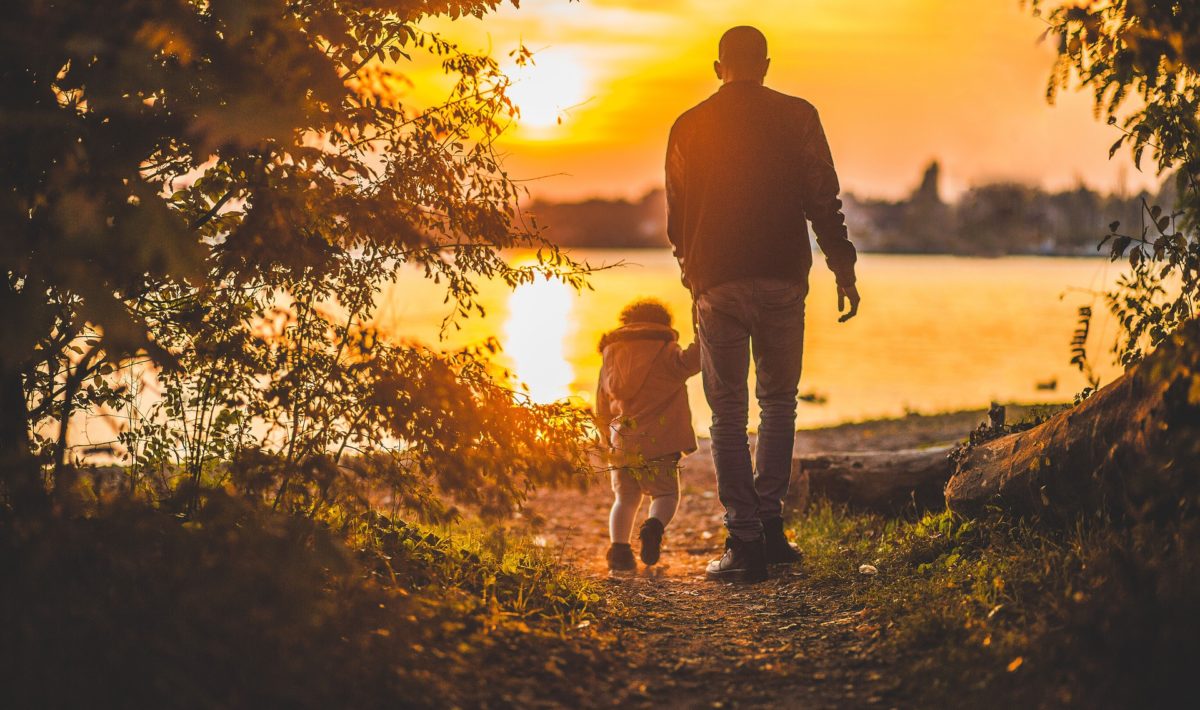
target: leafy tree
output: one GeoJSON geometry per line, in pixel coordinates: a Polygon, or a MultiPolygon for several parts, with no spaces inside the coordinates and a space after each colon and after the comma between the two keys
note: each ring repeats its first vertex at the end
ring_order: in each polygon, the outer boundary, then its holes
{"type": "Polygon", "coordinates": [[[1005,253],[1006,241],[1022,244],[1036,245],[1044,240],[1046,218],[1039,202],[1039,195],[1036,190],[1015,183],[997,183],[974,187],[961,197],[957,210],[958,228],[964,240],[971,244],[973,253],[994,255],[1005,253]]]}
{"type": "Polygon", "coordinates": [[[231,481],[278,504],[310,510],[351,478],[350,453],[366,478],[407,482],[391,500],[430,501],[430,486],[453,487],[463,500],[495,507],[511,503],[536,481],[562,479],[578,464],[583,415],[565,406],[533,407],[491,378],[481,350],[447,355],[382,341],[370,325],[379,285],[404,263],[445,285],[456,318],[476,310],[474,278],[499,278],[513,285],[553,272],[578,286],[585,270],[561,254],[515,212],[518,190],[497,161],[492,142],[515,113],[495,59],[469,53],[420,26],[423,17],[480,15],[497,7],[498,0],[31,0],[10,8],[0,33],[0,210],[7,230],[0,301],[9,327],[0,350],[0,468],[11,505],[32,505],[42,496],[44,466],[52,463],[60,487],[70,474],[69,423],[77,410],[120,412],[126,420],[113,450],[132,459],[134,473],[184,474],[187,509],[203,482],[231,481]],[[438,62],[454,84],[444,104],[426,108],[405,103],[407,75],[421,62],[438,62]],[[538,263],[518,269],[506,263],[502,249],[536,247],[538,263]],[[161,386],[163,395],[151,412],[140,411],[139,383],[161,386]]]}
{"type": "MultiPolygon", "coordinates": [[[[1139,165],[1148,148],[1159,174],[1174,172],[1177,204],[1164,207],[1143,202],[1140,224],[1132,227],[1114,221],[1101,245],[1108,244],[1113,259],[1128,258],[1130,269],[1107,299],[1123,330],[1116,349],[1120,362],[1130,366],[1195,314],[1200,300],[1200,4],[1187,0],[1097,0],[1057,5],[1045,13],[1049,35],[1057,40],[1058,56],[1047,93],[1051,100],[1060,89],[1068,88],[1075,77],[1093,92],[1096,111],[1123,132],[1111,148],[1110,155],[1128,145],[1139,165]]],[[[1046,2],[1033,1],[1034,11],[1041,14],[1046,2]]]]}

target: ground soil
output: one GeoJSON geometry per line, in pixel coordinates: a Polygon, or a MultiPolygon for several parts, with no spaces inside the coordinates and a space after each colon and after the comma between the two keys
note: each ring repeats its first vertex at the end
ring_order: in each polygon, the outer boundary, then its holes
{"type": "MultiPolygon", "coordinates": [[[[598,705],[610,704],[682,707],[894,707],[910,705],[899,694],[900,681],[889,670],[889,662],[878,645],[878,631],[864,609],[853,606],[835,590],[808,582],[803,566],[774,568],[768,582],[747,586],[707,582],[703,573],[706,562],[720,555],[724,543],[723,510],[717,498],[706,441],[699,452],[683,460],[681,507],[668,529],[662,560],[653,573],[623,578],[609,577],[603,557],[608,544],[607,517],[612,495],[603,481],[584,490],[540,493],[530,504],[530,515],[541,517],[541,541],[583,574],[595,580],[606,599],[605,610],[592,630],[610,639],[609,650],[625,659],[611,666],[597,697],[583,693],[598,705]]],[[[797,444],[798,452],[914,448],[960,439],[987,417],[982,411],[938,416],[912,416],[896,421],[857,424],[800,433],[797,444]]]]}

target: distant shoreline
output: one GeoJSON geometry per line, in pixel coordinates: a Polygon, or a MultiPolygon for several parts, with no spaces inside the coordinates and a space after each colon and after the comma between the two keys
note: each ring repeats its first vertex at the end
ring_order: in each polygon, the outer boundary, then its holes
{"type": "MultiPolygon", "coordinates": [[[[905,416],[873,418],[796,430],[796,454],[850,451],[892,451],[955,444],[964,441],[972,430],[989,420],[987,407],[931,413],[911,413],[905,416]]],[[[1038,416],[1045,416],[1069,407],[1067,402],[1052,403],[1005,403],[1007,423],[1012,424],[1038,416]]],[[[707,454],[711,439],[706,435],[701,435],[699,452],[707,454]]]]}
{"type": "MultiPolygon", "coordinates": [[[[1108,255],[1102,251],[1082,252],[1053,252],[1049,253],[1021,252],[993,254],[962,252],[927,252],[892,250],[875,250],[859,249],[860,254],[895,256],[936,257],[945,256],[986,259],[999,259],[1015,257],[1108,259],[1108,255]]],[[[670,246],[650,245],[638,245],[624,246],[572,244],[559,246],[565,251],[577,250],[619,252],[624,251],[655,252],[670,251],[670,246]]],[[[813,248],[814,253],[820,253],[819,249],[813,248]]]]}

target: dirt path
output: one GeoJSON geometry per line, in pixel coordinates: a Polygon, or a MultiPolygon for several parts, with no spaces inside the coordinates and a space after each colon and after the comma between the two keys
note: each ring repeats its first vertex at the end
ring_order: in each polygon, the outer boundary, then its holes
{"type": "MultiPolygon", "coordinates": [[[[668,530],[658,577],[609,578],[604,559],[611,491],[601,482],[584,492],[560,491],[541,494],[531,504],[532,511],[544,518],[543,534],[548,547],[560,550],[569,563],[598,582],[611,603],[597,630],[615,635],[616,647],[628,655],[627,678],[613,680],[612,686],[629,690],[611,698],[623,705],[686,707],[894,707],[906,705],[897,693],[900,682],[888,669],[888,661],[878,643],[879,633],[863,609],[854,607],[841,593],[808,582],[803,568],[775,568],[769,581],[748,587],[707,582],[702,574],[707,561],[720,555],[725,535],[707,446],[700,451],[683,460],[681,508],[668,530]]],[[[907,448],[962,439],[986,415],[979,411],[850,425],[800,433],[797,451],[907,448]]]]}
{"type": "Polygon", "coordinates": [[[864,615],[831,592],[807,583],[802,568],[777,567],[768,582],[748,587],[707,582],[702,574],[706,562],[720,555],[724,543],[723,510],[716,497],[706,450],[685,460],[680,511],[669,527],[658,577],[609,578],[604,559],[611,492],[600,483],[583,492],[559,492],[539,496],[531,508],[544,517],[546,544],[561,549],[566,560],[597,581],[612,602],[614,613],[599,622],[617,637],[617,645],[634,659],[629,668],[630,700],[674,707],[741,707],[762,705],[809,708],[867,706],[890,707],[889,696],[894,687],[873,645],[874,627],[864,621],[864,615]]]}

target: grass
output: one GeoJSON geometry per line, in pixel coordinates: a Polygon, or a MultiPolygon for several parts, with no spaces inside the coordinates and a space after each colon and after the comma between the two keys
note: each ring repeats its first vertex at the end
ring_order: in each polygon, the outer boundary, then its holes
{"type": "Polygon", "coordinates": [[[452,589],[467,593],[473,601],[473,612],[485,614],[493,627],[504,621],[543,621],[563,632],[593,618],[590,609],[601,598],[591,583],[576,575],[545,549],[502,528],[485,525],[477,521],[465,521],[454,527],[431,528],[374,516],[355,528],[349,539],[371,563],[372,572],[384,583],[411,590],[452,589]]]}
{"type": "Polygon", "coordinates": [[[1177,702],[1183,695],[1200,655],[1200,527],[1194,519],[1123,527],[1079,524],[1069,529],[1045,529],[1030,523],[1000,519],[970,521],[945,511],[910,521],[849,512],[825,504],[816,506],[791,530],[807,557],[807,568],[815,583],[835,586],[869,613],[873,631],[902,682],[902,694],[923,706],[1015,707],[1135,707],[1177,702]],[[864,563],[878,569],[874,576],[858,571],[864,563]]]}
{"type": "MultiPolygon", "coordinates": [[[[97,501],[87,515],[0,521],[0,685],[14,706],[268,707],[525,705],[535,700],[573,707],[595,701],[594,690],[620,677],[626,659],[603,638],[581,629],[605,605],[598,590],[531,541],[479,523],[440,529],[375,515],[319,520],[279,514],[215,491],[196,515],[186,520],[138,501],[119,498],[97,501]]],[[[862,632],[872,635],[901,683],[899,704],[927,707],[1123,707],[1177,705],[1200,655],[1200,521],[1186,517],[1122,527],[1084,522],[1063,530],[1007,519],[969,520],[944,512],[909,520],[846,511],[826,504],[816,504],[790,531],[805,552],[811,581],[840,593],[865,612],[862,632]]]]}
{"type": "Polygon", "coordinates": [[[490,699],[527,696],[533,686],[541,697],[560,697],[569,704],[574,685],[566,683],[560,668],[581,666],[602,674],[605,661],[574,631],[600,599],[594,590],[530,542],[492,539],[482,529],[453,532],[372,516],[335,529],[306,518],[276,514],[236,498],[213,493],[199,513],[187,521],[135,501],[112,501],[83,517],[36,520],[0,520],[0,629],[0,685],[16,707],[194,707],[473,706],[490,699]],[[540,658],[521,678],[508,675],[516,658],[540,658]]]}

